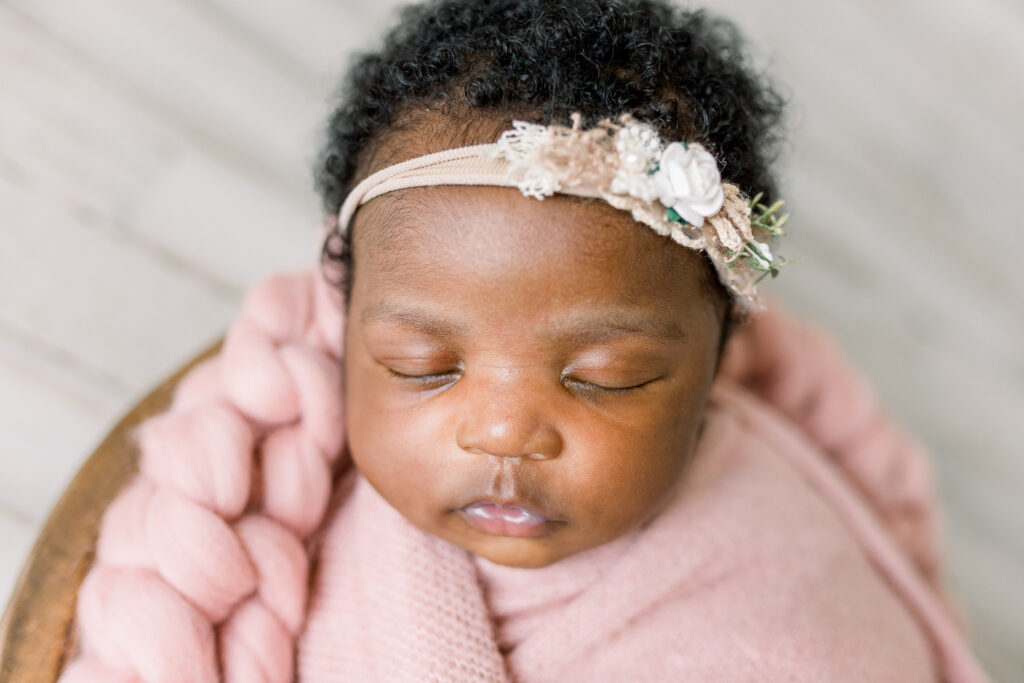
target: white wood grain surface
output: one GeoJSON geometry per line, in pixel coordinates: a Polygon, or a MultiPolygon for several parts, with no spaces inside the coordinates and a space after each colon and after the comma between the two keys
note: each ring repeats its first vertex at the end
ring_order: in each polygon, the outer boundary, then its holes
{"type": "MultiPolygon", "coordinates": [[[[244,288],[266,274],[310,262],[317,211],[310,172],[318,131],[349,51],[370,46],[390,18],[396,1],[271,0],[0,0],[0,473],[0,599],[5,599],[36,530],[63,487],[108,428],[148,389],[222,332],[238,309],[244,288]]],[[[712,8],[736,19],[792,99],[791,139],[783,164],[785,188],[794,216],[786,255],[803,257],[772,288],[778,296],[831,330],[878,388],[887,405],[935,454],[946,510],[949,577],[973,629],[978,651],[995,680],[1024,680],[1024,362],[1019,352],[1024,336],[1024,232],[1019,201],[1024,153],[1024,5],[1014,0],[776,0],[718,0],[712,8]]]]}

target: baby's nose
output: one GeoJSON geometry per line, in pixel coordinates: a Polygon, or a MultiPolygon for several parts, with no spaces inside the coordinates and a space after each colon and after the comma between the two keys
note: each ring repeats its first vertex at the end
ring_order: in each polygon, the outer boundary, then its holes
{"type": "Polygon", "coordinates": [[[456,440],[459,447],[470,453],[506,457],[523,457],[540,460],[556,458],[562,452],[563,442],[558,431],[545,414],[542,400],[521,385],[508,386],[504,383],[491,383],[474,392],[473,399],[465,409],[456,434],[456,440]]]}

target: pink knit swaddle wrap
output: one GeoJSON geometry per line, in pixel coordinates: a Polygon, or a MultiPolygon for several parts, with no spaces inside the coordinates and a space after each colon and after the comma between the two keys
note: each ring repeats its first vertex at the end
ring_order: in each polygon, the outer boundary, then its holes
{"type": "MultiPolygon", "coordinates": [[[[111,505],[104,518],[95,563],[80,590],[77,617],[82,650],[62,677],[62,681],[288,681],[295,675],[295,645],[306,619],[311,535],[321,525],[335,478],[347,464],[341,460],[344,438],[340,372],[342,317],[335,297],[316,269],[267,279],[249,291],[241,316],[232,324],[220,355],[197,366],[180,384],[170,410],[139,427],[140,475],[111,505]]],[[[739,333],[722,370],[774,404],[832,458],[861,491],[925,578],[933,584],[937,575],[932,496],[928,464],[922,454],[883,418],[868,391],[820,336],[773,311],[739,333]]]]}

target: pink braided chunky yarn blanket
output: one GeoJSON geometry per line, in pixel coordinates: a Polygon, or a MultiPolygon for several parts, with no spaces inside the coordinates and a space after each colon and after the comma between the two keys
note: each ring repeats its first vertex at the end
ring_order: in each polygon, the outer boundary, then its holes
{"type": "Polygon", "coordinates": [[[139,427],[140,474],[105,513],[94,566],[80,590],[77,617],[81,648],[61,681],[465,681],[745,680],[870,681],[985,680],[948,609],[938,581],[933,499],[927,458],[882,415],[871,394],[820,333],[772,309],[734,338],[713,394],[697,456],[667,509],[639,531],[541,570],[500,568],[413,528],[366,484],[345,460],[339,364],[342,322],[338,308],[315,270],[272,277],[253,288],[219,355],[195,368],[181,383],[170,410],[139,427]]]}

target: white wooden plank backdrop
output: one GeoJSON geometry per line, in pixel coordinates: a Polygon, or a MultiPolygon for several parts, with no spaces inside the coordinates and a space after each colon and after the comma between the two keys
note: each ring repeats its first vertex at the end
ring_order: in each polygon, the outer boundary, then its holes
{"type": "MultiPolygon", "coordinates": [[[[395,0],[91,0],[0,0],[0,473],[0,599],[5,599],[38,527],[69,478],[116,418],[153,385],[223,331],[247,286],[266,274],[309,262],[317,208],[308,171],[334,82],[350,49],[368,46],[390,20],[395,0]]],[[[1024,6],[1016,0],[775,0],[718,0],[712,8],[737,19],[793,100],[792,139],[784,164],[786,192],[795,216],[787,254],[804,257],[774,287],[780,297],[832,330],[878,387],[889,408],[935,452],[945,504],[949,578],[971,623],[980,655],[996,680],[1024,681],[1024,366],[1019,350],[1024,339],[1024,230],[1018,201],[1024,145],[1024,6]]]]}

